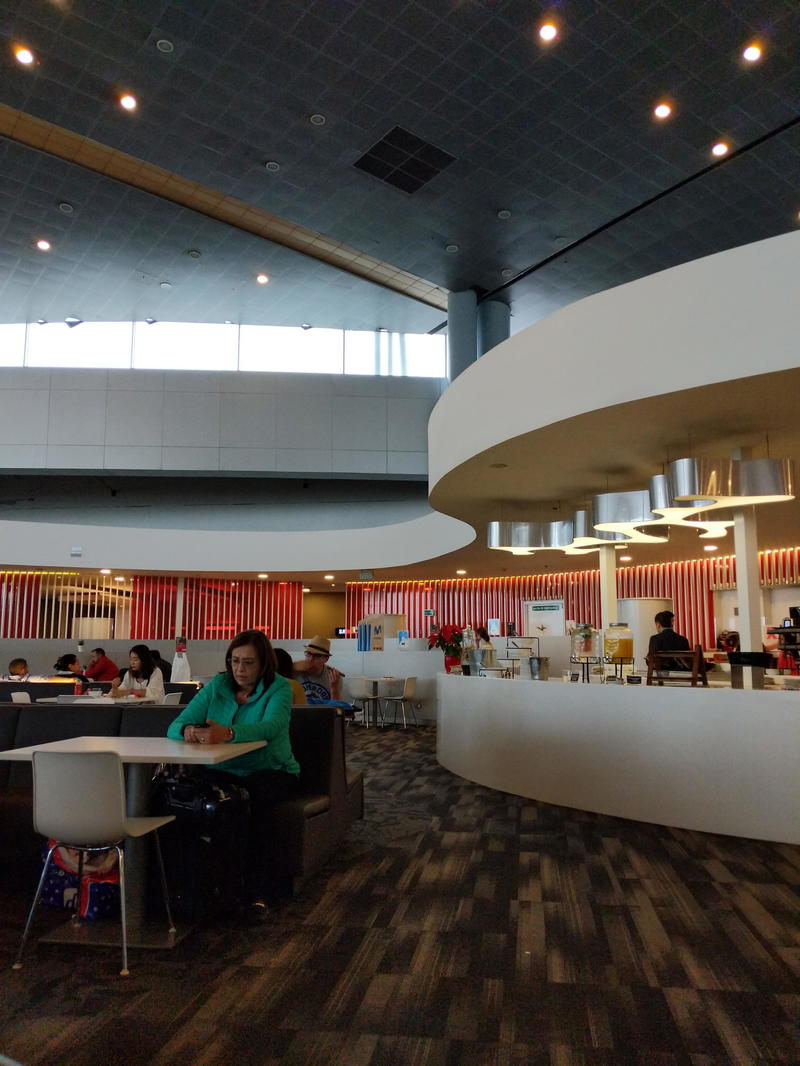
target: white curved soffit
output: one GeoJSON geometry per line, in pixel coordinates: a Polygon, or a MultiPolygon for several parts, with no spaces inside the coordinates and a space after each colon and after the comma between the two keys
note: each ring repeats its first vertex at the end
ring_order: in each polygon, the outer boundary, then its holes
{"type": "Polygon", "coordinates": [[[0,522],[4,564],[14,566],[70,566],[135,570],[156,570],[171,573],[186,571],[290,571],[374,569],[412,564],[457,550],[474,541],[475,532],[470,525],[433,511],[410,521],[367,528],[288,532],[221,531],[137,528],[8,521],[0,522]],[[70,557],[71,547],[81,547],[81,557],[70,557]]]}
{"type": "Polygon", "coordinates": [[[797,338],[800,334],[800,301],[796,284],[800,265],[800,232],[794,232],[696,260],[583,299],[518,333],[473,364],[454,381],[435,405],[429,423],[429,490],[462,463],[503,442],[563,420],[625,402],[754,375],[790,369],[798,365],[797,338]]]}

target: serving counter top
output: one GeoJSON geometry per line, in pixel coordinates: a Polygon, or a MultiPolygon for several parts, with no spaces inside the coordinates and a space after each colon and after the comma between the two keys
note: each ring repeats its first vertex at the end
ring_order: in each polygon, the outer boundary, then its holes
{"type": "Polygon", "coordinates": [[[633,819],[704,831],[800,844],[800,700],[797,693],[720,689],[548,683],[440,675],[437,680],[439,705],[437,751],[440,763],[454,773],[489,787],[549,803],[633,819]]]}

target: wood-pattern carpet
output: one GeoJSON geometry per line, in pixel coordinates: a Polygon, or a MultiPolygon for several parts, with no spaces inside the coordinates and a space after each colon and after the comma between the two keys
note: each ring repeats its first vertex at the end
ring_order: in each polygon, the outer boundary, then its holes
{"type": "Polygon", "coordinates": [[[366,730],[354,726],[348,733],[350,761],[367,772],[367,814],[331,864],[293,900],[278,906],[268,925],[253,929],[219,921],[198,930],[171,953],[133,952],[130,978],[117,977],[118,951],[32,945],[25,970],[9,970],[33,884],[3,890],[0,932],[0,1052],[31,1066],[630,1066],[783,1066],[800,1063],[800,849],[631,822],[524,800],[470,784],[437,766],[434,730],[366,730]]]}

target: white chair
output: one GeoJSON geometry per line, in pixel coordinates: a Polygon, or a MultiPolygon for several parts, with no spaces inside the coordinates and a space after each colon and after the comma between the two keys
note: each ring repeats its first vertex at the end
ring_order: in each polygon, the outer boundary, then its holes
{"type": "Polygon", "coordinates": [[[395,704],[393,724],[397,725],[397,717],[398,709],[402,711],[403,728],[407,728],[406,715],[406,704],[407,704],[415,725],[418,725],[413,702],[416,692],[416,677],[406,677],[404,681],[402,692],[399,696],[388,696],[384,697],[387,713],[391,703],[395,704]]]}
{"type": "Polygon", "coordinates": [[[183,694],[183,693],[179,691],[177,692],[167,693],[162,700],[162,705],[179,705],[183,694]]]}
{"type": "MultiPolygon", "coordinates": [[[[42,750],[33,752],[33,818],[35,831],[56,841],[49,849],[23,934],[14,969],[19,969],[35,911],[55,849],[61,845],[80,851],[78,878],[78,901],[83,870],[83,853],[115,848],[119,859],[121,919],[123,964],[120,975],[128,976],[127,941],[127,922],[123,841],[129,837],[141,837],[174,820],[174,816],[130,817],[126,816],[126,791],[122,764],[116,752],[52,752],[42,750]]],[[[163,894],[170,932],[175,931],[168,895],[160,844],[156,831],[155,838],[163,894]]]]}
{"type": "Polygon", "coordinates": [[[385,721],[380,699],[377,694],[377,683],[363,677],[355,677],[351,679],[350,692],[350,698],[355,710],[361,713],[363,724],[368,728],[370,724],[370,706],[376,725],[380,714],[382,725],[385,721]]]}
{"type": "Polygon", "coordinates": [[[29,693],[25,691],[13,691],[11,694],[11,700],[15,703],[31,703],[31,698],[29,693]]]}

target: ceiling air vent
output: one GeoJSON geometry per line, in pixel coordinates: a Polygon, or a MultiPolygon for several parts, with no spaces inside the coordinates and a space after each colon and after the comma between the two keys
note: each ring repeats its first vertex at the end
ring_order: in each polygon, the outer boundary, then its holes
{"type": "Polygon", "coordinates": [[[397,125],[353,164],[357,168],[411,195],[425,185],[454,161],[455,157],[397,125]]]}

